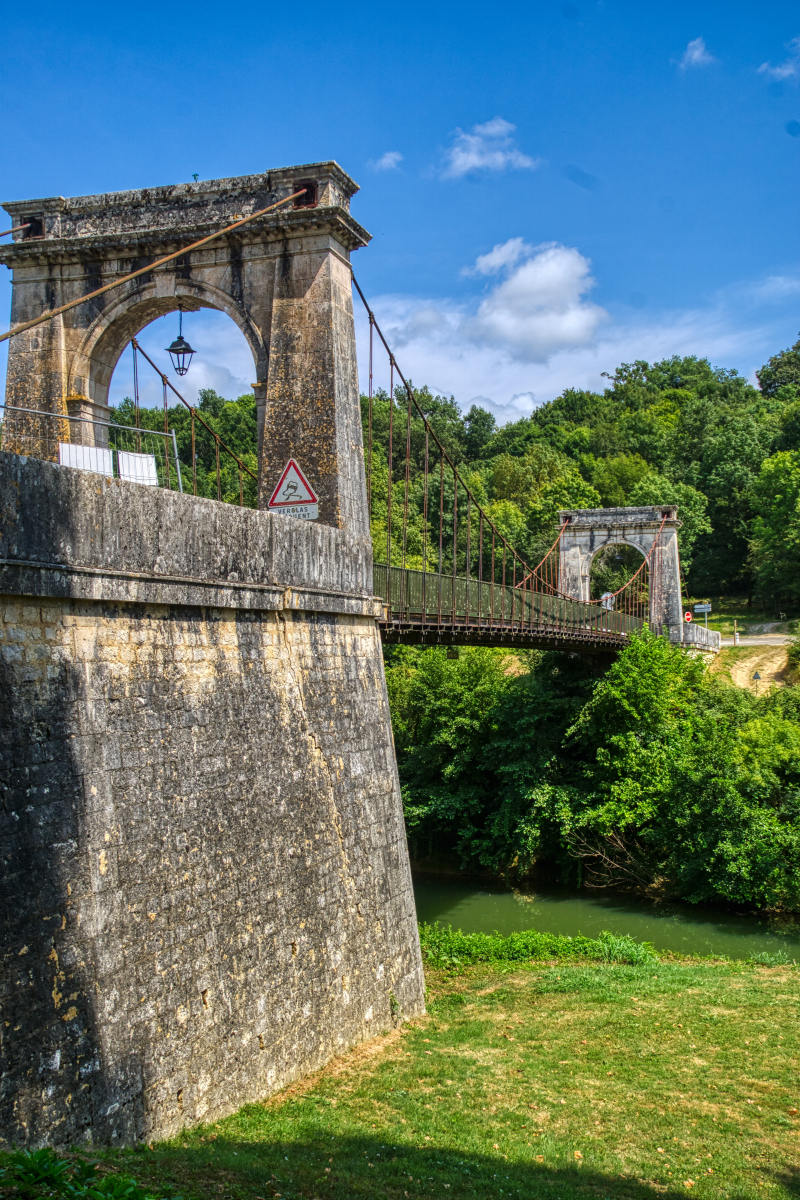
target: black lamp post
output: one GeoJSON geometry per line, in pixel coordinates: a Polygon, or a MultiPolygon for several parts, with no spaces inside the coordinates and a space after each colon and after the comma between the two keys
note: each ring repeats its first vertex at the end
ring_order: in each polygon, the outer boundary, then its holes
{"type": "Polygon", "coordinates": [[[182,337],[182,309],[179,305],[179,336],[167,349],[171,359],[174,369],[179,376],[183,376],[187,373],[194,351],[187,341],[182,337]]]}

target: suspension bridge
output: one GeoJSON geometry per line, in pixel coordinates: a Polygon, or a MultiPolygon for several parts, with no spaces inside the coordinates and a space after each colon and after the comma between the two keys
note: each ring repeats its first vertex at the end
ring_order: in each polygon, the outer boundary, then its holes
{"type": "MultiPolygon", "coordinates": [[[[381,601],[380,631],[383,642],[461,645],[534,646],[606,653],[622,647],[632,634],[646,626],[675,640],[714,649],[715,638],[684,623],[677,541],[678,515],[674,506],[561,513],[556,539],[539,562],[529,564],[495,524],[440,439],[402,371],[354,275],[351,282],[366,312],[369,330],[368,392],[363,437],[367,519],[374,550],[373,592],[381,601]],[[611,544],[636,546],[642,561],[623,586],[592,597],[591,562],[597,553],[611,544]],[[384,354],[388,387],[381,394],[388,402],[388,440],[383,461],[373,437],[377,352],[384,354]],[[589,541],[581,552],[578,535],[589,541]]],[[[266,452],[264,438],[265,396],[259,405],[260,471],[236,454],[202,414],[188,402],[133,335],[128,342],[132,352],[134,425],[127,427],[111,420],[100,402],[107,395],[109,347],[83,367],[96,391],[94,401],[81,393],[43,399],[18,398],[21,390],[18,365],[27,355],[12,354],[7,401],[3,411],[3,449],[122,478],[241,505],[264,507],[266,452]],[[139,397],[139,360],[159,376],[163,392],[163,431],[142,425],[139,397]],[[168,429],[168,396],[173,394],[189,413],[189,431],[180,450],[174,430],[168,429]]],[[[290,182],[288,195],[102,286],[19,323],[2,338],[15,337],[19,348],[37,327],[54,322],[74,310],[105,304],[105,294],[178,262],[185,265],[191,254],[281,210],[285,220],[317,208],[324,184],[305,180],[290,182]]],[[[45,213],[20,216],[12,230],[23,254],[33,242],[47,240],[45,213]]],[[[197,307],[197,288],[190,297],[171,296],[137,316],[137,326],[157,309],[197,307]]],[[[309,459],[308,447],[287,442],[288,460],[309,459]]],[[[122,327],[113,338],[110,361],[124,348],[122,327]]]]}
{"type": "Polygon", "coordinates": [[[399,366],[355,277],[353,285],[366,311],[369,325],[368,393],[365,447],[368,508],[375,547],[374,586],[382,601],[381,635],[385,643],[514,646],[605,653],[621,649],[644,626],[675,641],[717,650],[720,636],[688,625],[684,619],[677,535],[680,523],[675,505],[560,512],[557,536],[540,561],[531,567],[494,523],[436,433],[399,366]],[[642,557],[630,579],[592,599],[591,563],[597,554],[613,545],[634,547],[642,557]],[[374,388],[376,345],[385,353],[388,370],[388,441],[385,463],[375,459],[373,437],[374,388]],[[409,545],[415,510],[420,519],[414,531],[417,563],[409,565],[409,545]],[[402,400],[397,404],[395,378],[402,400]],[[384,483],[378,498],[378,479],[384,483]]]}
{"type": "MultiPolygon", "coordinates": [[[[15,851],[4,862],[7,919],[0,935],[0,996],[8,1027],[0,1131],[14,1144],[152,1141],[258,1101],[391,1025],[424,1012],[425,992],[380,642],[546,646],[587,653],[615,653],[643,626],[703,649],[701,634],[683,623],[675,506],[561,512],[538,554],[513,545],[418,403],[352,273],[350,255],[371,240],[349,209],[358,187],[336,162],[326,162],[137,191],[8,202],[12,242],[0,246],[0,260],[14,272],[9,354],[0,451],[0,717],[2,721],[0,834],[15,851]],[[253,356],[257,450],[244,453],[214,417],[190,404],[137,338],[155,318],[204,308],[225,312],[241,331],[253,356]],[[592,563],[614,544],[633,548],[641,559],[629,578],[595,596],[592,563]],[[108,406],[111,377],[124,353],[133,365],[133,404],[123,422],[108,406]],[[368,387],[362,410],[356,363],[354,287],[369,324],[368,387]],[[161,386],[163,415],[139,404],[139,373],[152,371],[161,386]]],[[[179,377],[192,351],[182,336],[170,348],[179,377]]]]}

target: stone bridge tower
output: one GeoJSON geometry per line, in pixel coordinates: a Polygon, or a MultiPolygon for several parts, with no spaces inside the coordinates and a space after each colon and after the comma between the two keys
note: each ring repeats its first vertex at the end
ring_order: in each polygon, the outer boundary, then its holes
{"type": "Polygon", "coordinates": [[[680,524],[675,506],[645,506],[636,508],[620,508],[589,510],[566,510],[559,513],[560,523],[565,526],[561,539],[559,562],[560,590],[566,594],[585,601],[591,600],[590,581],[591,565],[595,555],[609,545],[622,544],[634,547],[645,558],[652,552],[650,563],[650,626],[656,633],[667,632],[673,640],[681,640],[684,626],[677,535],[680,524]]]}
{"type": "Polygon", "coordinates": [[[57,307],[302,188],[301,204],[270,215],[11,339],[7,399],[11,406],[45,411],[61,429],[72,410],[107,416],[108,384],[123,347],[152,318],[179,308],[217,307],[234,319],[251,346],[259,416],[261,508],[288,457],[297,459],[319,497],[319,522],[274,515],[0,450],[0,836],[4,842],[0,996],[4,1017],[0,1138],[20,1144],[120,1143],[162,1137],[256,1101],[424,1007],[424,985],[377,619],[382,608],[373,591],[350,287],[349,253],[369,240],[348,209],[356,184],[333,162],[204,183],[67,199],[59,197],[6,204],[14,222],[32,226],[0,255],[14,271],[12,326],[57,307]]]}
{"type": "Polygon", "coordinates": [[[182,307],[186,311],[209,307],[225,312],[241,330],[253,354],[260,446],[260,492],[263,507],[289,456],[299,461],[319,496],[321,522],[360,533],[368,531],[352,307],[349,254],[371,239],[350,213],[350,201],[358,185],[333,161],[234,178],[74,198],[55,197],[4,204],[15,225],[30,224],[11,245],[0,247],[0,261],[13,268],[12,327],[87,294],[280,199],[306,188],[291,207],[266,216],[10,340],[6,404],[66,415],[75,411],[103,415],[114,368],[131,338],[154,319],[182,307]]]}
{"type": "Polygon", "coordinates": [[[652,631],[701,652],[718,653],[721,645],[721,635],[698,624],[687,623],[683,616],[680,563],[677,533],[681,525],[676,505],[665,505],[589,510],[564,510],[559,513],[560,524],[564,526],[559,549],[559,587],[564,594],[586,601],[591,600],[590,585],[591,565],[595,555],[607,546],[621,544],[632,546],[645,558],[649,555],[649,624],[652,631]]]}

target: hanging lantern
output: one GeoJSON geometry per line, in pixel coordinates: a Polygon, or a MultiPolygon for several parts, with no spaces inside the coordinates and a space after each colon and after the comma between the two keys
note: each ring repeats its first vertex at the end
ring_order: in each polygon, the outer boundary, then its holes
{"type": "Polygon", "coordinates": [[[182,336],[182,309],[179,305],[179,336],[167,349],[171,359],[174,369],[179,376],[183,376],[187,373],[194,351],[187,341],[182,336]]]}

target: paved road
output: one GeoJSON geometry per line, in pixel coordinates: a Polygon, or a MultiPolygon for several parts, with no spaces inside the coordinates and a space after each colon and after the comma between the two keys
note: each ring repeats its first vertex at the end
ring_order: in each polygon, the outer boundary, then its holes
{"type": "MultiPolygon", "coordinates": [[[[738,645],[743,646],[776,645],[785,645],[792,642],[793,638],[789,636],[780,634],[772,634],[750,635],[740,634],[738,645]]],[[[721,647],[731,647],[735,644],[732,636],[730,637],[723,637],[721,643],[721,647]]]]}

